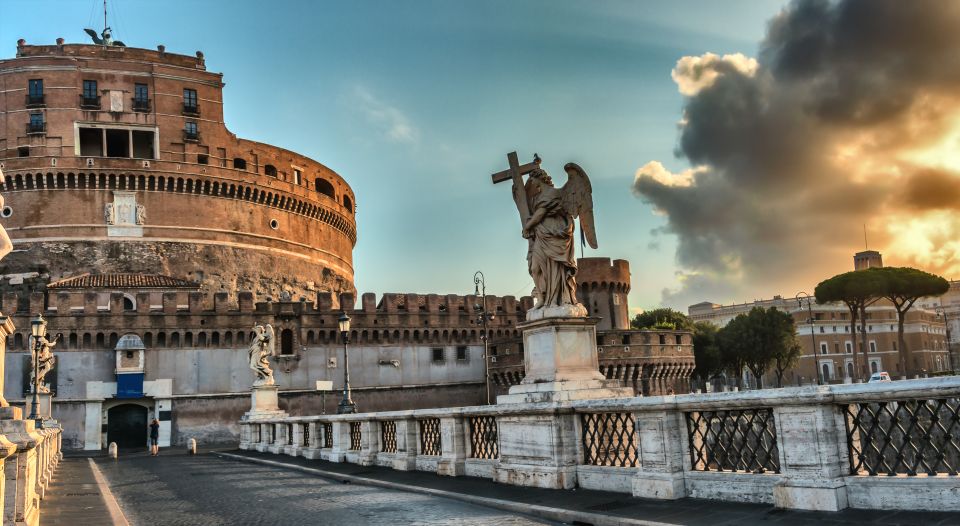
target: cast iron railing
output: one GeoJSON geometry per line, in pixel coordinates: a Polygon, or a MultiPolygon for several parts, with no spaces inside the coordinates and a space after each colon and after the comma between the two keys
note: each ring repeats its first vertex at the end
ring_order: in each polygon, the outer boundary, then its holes
{"type": "Polygon", "coordinates": [[[132,110],[140,112],[149,112],[151,108],[151,103],[150,99],[138,98],[134,97],[132,100],[132,110]]]}
{"type": "Polygon", "coordinates": [[[302,424],[302,445],[305,447],[309,447],[310,432],[309,431],[309,424],[304,423],[306,424],[302,424]]]}
{"type": "Polygon", "coordinates": [[[198,103],[190,104],[186,104],[186,102],[183,106],[183,113],[193,115],[200,115],[200,108],[198,103]]]}
{"type": "Polygon", "coordinates": [[[388,453],[396,453],[397,449],[396,430],[396,421],[383,421],[380,426],[381,432],[381,452],[388,453]]]}
{"type": "Polygon", "coordinates": [[[35,95],[31,95],[27,94],[26,97],[26,107],[30,108],[39,107],[45,106],[45,98],[43,94],[35,95]]]}
{"type": "Polygon", "coordinates": [[[773,410],[769,408],[693,411],[685,413],[692,466],[696,471],[724,471],[754,473],[758,474],[768,472],[780,473],[780,464],[773,410]]]}
{"type": "Polygon", "coordinates": [[[350,422],[350,450],[360,450],[362,442],[362,429],[361,431],[362,422],[350,422]]]}
{"type": "Polygon", "coordinates": [[[26,124],[26,132],[28,135],[45,134],[45,122],[30,122],[26,124]]]}
{"type": "Polygon", "coordinates": [[[442,449],[440,427],[440,418],[429,418],[427,419],[419,420],[420,434],[420,454],[430,456],[438,456],[442,454],[442,449]]]}
{"type": "Polygon", "coordinates": [[[495,459],[499,458],[498,442],[498,427],[494,416],[469,417],[470,438],[471,446],[471,458],[484,459],[495,459]]]}
{"type": "Polygon", "coordinates": [[[581,422],[582,440],[584,455],[584,464],[600,466],[635,467],[638,461],[636,438],[636,426],[634,416],[628,412],[606,412],[602,413],[581,413],[581,422]]]}
{"type": "Polygon", "coordinates": [[[100,109],[101,105],[101,101],[99,96],[91,97],[80,95],[80,107],[86,109],[100,109]]]}
{"type": "Polygon", "coordinates": [[[851,475],[867,474],[871,476],[906,474],[913,477],[922,472],[931,476],[941,474],[957,476],[960,468],[960,398],[938,398],[854,403],[842,406],[845,418],[850,470],[851,475]]]}
{"type": "Polygon", "coordinates": [[[293,424],[288,424],[287,427],[287,445],[291,445],[291,447],[294,443],[293,436],[293,424]]]}
{"type": "Polygon", "coordinates": [[[332,423],[326,422],[328,423],[322,423],[323,433],[323,448],[333,448],[333,427],[332,423]]]}

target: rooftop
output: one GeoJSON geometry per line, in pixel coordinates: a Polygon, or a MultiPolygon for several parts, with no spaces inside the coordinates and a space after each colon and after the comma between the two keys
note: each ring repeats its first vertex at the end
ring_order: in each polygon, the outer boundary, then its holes
{"type": "Polygon", "coordinates": [[[147,274],[89,274],[89,273],[63,279],[50,283],[47,288],[60,290],[75,289],[105,288],[112,289],[184,289],[199,290],[200,284],[168,276],[147,274]]]}

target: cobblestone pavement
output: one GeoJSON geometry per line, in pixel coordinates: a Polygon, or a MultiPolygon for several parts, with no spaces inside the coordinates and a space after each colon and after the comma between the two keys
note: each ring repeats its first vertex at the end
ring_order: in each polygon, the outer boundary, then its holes
{"type": "Polygon", "coordinates": [[[123,457],[116,462],[102,457],[96,460],[131,526],[198,525],[359,525],[364,524],[473,526],[491,524],[518,526],[553,523],[538,519],[431,496],[334,482],[295,471],[222,459],[209,454],[194,456],[164,452],[158,457],[141,454],[123,457]]]}
{"type": "Polygon", "coordinates": [[[87,457],[74,457],[68,456],[61,461],[53,476],[40,509],[40,521],[43,526],[69,526],[81,524],[109,524],[110,514],[105,504],[101,490],[98,485],[87,457]]]}

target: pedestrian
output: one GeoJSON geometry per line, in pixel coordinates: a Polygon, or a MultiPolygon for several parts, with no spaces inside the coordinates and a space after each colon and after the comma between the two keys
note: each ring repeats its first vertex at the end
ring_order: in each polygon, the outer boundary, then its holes
{"type": "Polygon", "coordinates": [[[159,422],[156,418],[152,420],[149,426],[150,430],[151,450],[151,456],[157,456],[159,452],[158,440],[159,436],[159,422]]]}

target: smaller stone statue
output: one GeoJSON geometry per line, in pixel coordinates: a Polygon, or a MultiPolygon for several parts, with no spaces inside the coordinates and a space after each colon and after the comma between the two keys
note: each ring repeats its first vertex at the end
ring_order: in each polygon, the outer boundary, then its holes
{"type": "Polygon", "coordinates": [[[269,324],[265,325],[258,324],[253,327],[254,336],[251,340],[248,350],[250,368],[256,373],[257,377],[253,384],[253,387],[266,386],[271,386],[275,384],[274,378],[269,364],[268,357],[274,354],[275,348],[275,332],[273,327],[269,324]]]}
{"type": "Polygon", "coordinates": [[[44,336],[39,339],[39,349],[36,354],[36,359],[38,360],[37,373],[38,379],[34,383],[34,371],[31,369],[31,385],[37,385],[37,393],[50,393],[50,387],[44,381],[45,376],[53,369],[56,363],[56,358],[52,352],[51,349],[57,345],[60,335],[58,335],[51,341],[44,336]]]}
{"type": "Polygon", "coordinates": [[[104,208],[104,216],[105,220],[108,225],[115,225],[115,211],[113,203],[107,203],[104,208]]]}
{"type": "Polygon", "coordinates": [[[146,221],[146,211],[145,206],[141,204],[136,204],[136,219],[135,221],[137,225],[144,225],[146,221]]]}

